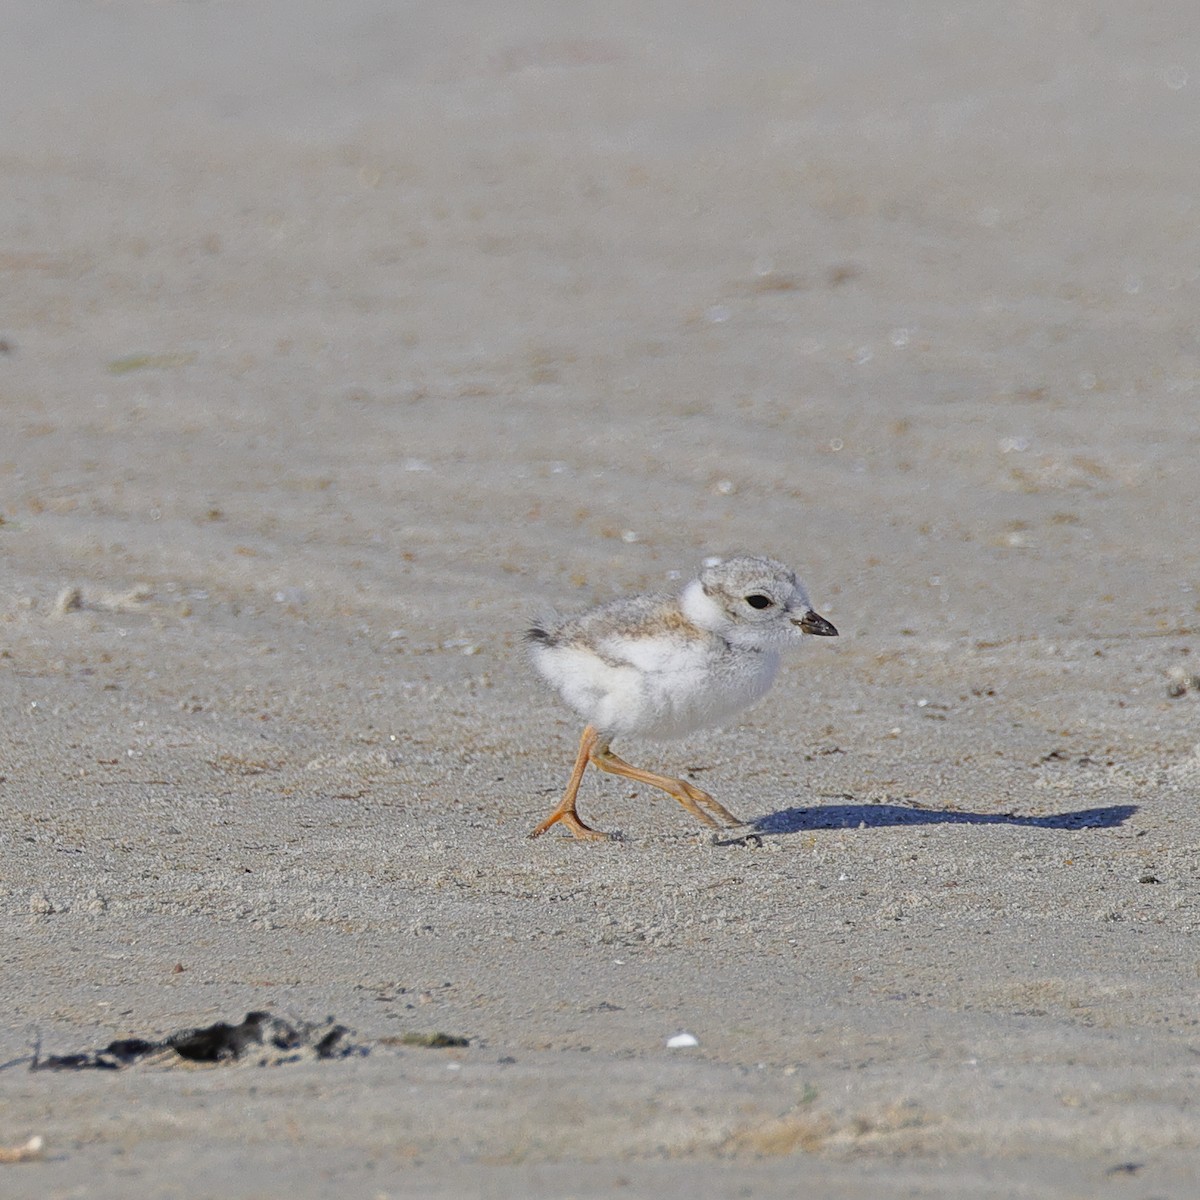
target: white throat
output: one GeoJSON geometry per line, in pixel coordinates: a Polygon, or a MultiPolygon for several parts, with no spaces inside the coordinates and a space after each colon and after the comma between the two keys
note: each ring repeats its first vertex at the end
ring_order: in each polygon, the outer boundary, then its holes
{"type": "Polygon", "coordinates": [[[697,626],[708,631],[724,635],[730,623],[728,618],[719,605],[705,593],[699,580],[693,580],[686,585],[680,596],[680,606],[687,619],[697,626]]]}

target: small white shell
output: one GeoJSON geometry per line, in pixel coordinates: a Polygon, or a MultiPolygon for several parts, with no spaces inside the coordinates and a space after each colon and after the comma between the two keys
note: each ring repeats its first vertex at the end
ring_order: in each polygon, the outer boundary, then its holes
{"type": "Polygon", "coordinates": [[[699,1041],[695,1036],[687,1032],[681,1032],[672,1036],[666,1040],[666,1047],[672,1049],[689,1048],[699,1046],[699,1041]]]}

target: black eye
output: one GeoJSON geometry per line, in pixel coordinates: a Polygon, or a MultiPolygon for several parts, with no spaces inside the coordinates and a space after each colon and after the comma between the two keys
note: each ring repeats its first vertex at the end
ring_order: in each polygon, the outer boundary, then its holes
{"type": "Polygon", "coordinates": [[[746,602],[753,608],[761,610],[770,607],[773,602],[770,597],[756,592],[745,597],[746,602]]]}

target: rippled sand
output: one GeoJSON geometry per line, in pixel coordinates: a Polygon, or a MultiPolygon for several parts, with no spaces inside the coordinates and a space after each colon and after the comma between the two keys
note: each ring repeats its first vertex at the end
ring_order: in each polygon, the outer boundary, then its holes
{"type": "Polygon", "coordinates": [[[257,1068],[130,1067],[120,1072],[0,1072],[0,1147],[45,1138],[40,1160],[0,1166],[5,1196],[635,1196],[1193,1197],[1200,1157],[1196,1015],[1200,757],[1197,354],[1198,26],[1192,6],[792,5],[129,3],[0,4],[0,556],[1,1061],[88,1049],[263,1010],[350,1025],[368,1057],[257,1068]],[[704,555],[741,547],[792,561],[842,636],[791,658],[768,701],[719,734],[629,752],[692,778],[765,831],[762,847],[712,847],[669,799],[589,777],[580,810],[625,839],[608,847],[526,837],[564,785],[579,730],[524,665],[519,631],[542,602],[570,609],[689,574],[704,555]],[[466,1050],[405,1043],[434,1031],[470,1038],[466,1050]]]}

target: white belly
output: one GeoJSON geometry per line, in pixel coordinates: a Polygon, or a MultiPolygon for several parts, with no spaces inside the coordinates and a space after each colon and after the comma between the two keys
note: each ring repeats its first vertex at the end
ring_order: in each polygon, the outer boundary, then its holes
{"type": "Polygon", "coordinates": [[[674,638],[613,638],[601,647],[603,657],[581,647],[549,647],[534,653],[535,665],[575,711],[610,737],[635,735],[654,739],[677,737],[721,723],[760,698],[770,689],[780,662],[778,653],[716,650],[712,643],[674,638]]]}

